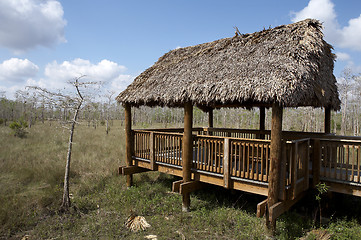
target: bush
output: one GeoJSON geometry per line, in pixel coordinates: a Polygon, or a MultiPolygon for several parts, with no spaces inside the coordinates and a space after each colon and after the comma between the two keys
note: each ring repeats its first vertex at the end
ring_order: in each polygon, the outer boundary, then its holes
{"type": "Polygon", "coordinates": [[[25,128],[29,127],[28,126],[27,122],[23,120],[18,120],[20,121],[14,121],[8,126],[11,128],[14,135],[14,136],[18,137],[23,138],[25,137],[27,133],[25,129],[25,128]]]}

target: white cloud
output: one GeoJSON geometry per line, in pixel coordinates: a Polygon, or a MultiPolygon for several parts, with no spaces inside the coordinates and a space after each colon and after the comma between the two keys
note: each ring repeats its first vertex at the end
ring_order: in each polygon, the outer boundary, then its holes
{"type": "Polygon", "coordinates": [[[130,75],[120,75],[118,78],[114,79],[111,83],[111,90],[116,92],[116,94],[118,94],[126,88],[134,79],[134,77],[130,75]]]}
{"type": "Polygon", "coordinates": [[[124,89],[128,85],[132,79],[131,75],[124,74],[126,67],[106,59],[102,60],[96,64],[92,63],[88,60],[78,58],[71,61],[66,61],[59,63],[55,61],[46,65],[44,72],[45,77],[37,81],[33,80],[28,84],[43,87],[49,89],[62,89],[66,87],[68,81],[80,76],[85,75],[85,79],[88,81],[92,81],[101,82],[104,84],[104,89],[110,87],[117,91],[124,89]]]}
{"type": "Polygon", "coordinates": [[[351,59],[350,55],[346,53],[342,52],[336,52],[337,60],[343,61],[347,61],[351,59]]]}
{"type": "Polygon", "coordinates": [[[356,50],[360,50],[361,52],[361,13],[360,16],[357,18],[350,19],[348,23],[349,25],[343,28],[341,34],[342,32],[342,40],[340,44],[341,47],[348,47],[352,48],[356,50]]]}
{"type": "Polygon", "coordinates": [[[25,82],[26,80],[35,76],[38,72],[39,68],[38,66],[27,59],[25,59],[11,58],[11,59],[3,61],[0,65],[0,79],[1,85],[8,83],[16,84],[25,82]]]}
{"type": "Polygon", "coordinates": [[[63,8],[59,1],[53,0],[0,0],[0,46],[2,46],[13,50],[17,53],[21,53],[37,46],[44,46],[49,47],[56,43],[65,42],[64,29],[66,22],[63,17],[63,8]]]}
{"type": "Polygon", "coordinates": [[[361,51],[361,15],[357,18],[350,19],[347,26],[341,27],[338,22],[336,13],[334,9],[334,5],[331,0],[310,0],[308,5],[303,9],[301,11],[292,13],[294,16],[291,21],[295,22],[307,18],[314,18],[319,20],[323,22],[325,38],[328,41],[332,44],[344,48],[349,48],[361,51]]]}
{"type": "Polygon", "coordinates": [[[69,88],[68,81],[73,79],[82,75],[86,75],[84,78],[85,81],[95,81],[104,83],[99,91],[99,94],[107,92],[105,90],[113,91],[117,94],[128,86],[133,79],[133,75],[125,74],[127,68],[112,61],[104,59],[97,63],[92,63],[88,60],[78,58],[71,61],[65,61],[61,63],[53,62],[46,65],[44,72],[44,77],[40,78],[36,78],[39,70],[39,67],[27,59],[12,58],[0,64],[0,92],[5,91],[8,98],[13,98],[16,90],[24,90],[26,86],[38,86],[52,91],[57,90],[65,89],[69,88]]]}

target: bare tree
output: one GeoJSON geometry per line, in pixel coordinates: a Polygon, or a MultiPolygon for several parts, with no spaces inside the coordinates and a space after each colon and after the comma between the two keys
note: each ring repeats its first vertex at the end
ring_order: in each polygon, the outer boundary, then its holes
{"type": "Polygon", "coordinates": [[[110,110],[111,104],[113,100],[113,97],[115,93],[114,91],[108,91],[106,95],[105,96],[107,100],[106,111],[106,134],[108,135],[110,129],[109,124],[110,114],[110,110]]]}
{"type": "Polygon", "coordinates": [[[77,122],[80,110],[85,100],[83,93],[80,90],[81,87],[86,87],[92,84],[98,84],[94,82],[81,82],[80,80],[86,76],[82,75],[69,82],[69,83],[73,85],[76,91],[76,94],[67,94],[59,92],[55,93],[39,87],[28,87],[36,90],[40,95],[46,99],[51,103],[56,106],[60,107],[65,112],[71,110],[73,115],[71,120],[67,121],[70,125],[70,132],[68,144],[66,162],[64,178],[64,187],[63,192],[62,203],[60,207],[60,211],[65,212],[69,211],[71,204],[69,193],[69,180],[71,159],[72,153],[73,139],[75,131],[75,127],[78,122],[77,122]]]}
{"type": "Polygon", "coordinates": [[[347,126],[346,127],[347,120],[347,114],[348,100],[349,96],[352,86],[352,80],[353,76],[351,68],[345,68],[342,72],[338,85],[341,97],[342,105],[341,110],[342,114],[341,123],[341,135],[345,135],[346,134],[347,126]]]}

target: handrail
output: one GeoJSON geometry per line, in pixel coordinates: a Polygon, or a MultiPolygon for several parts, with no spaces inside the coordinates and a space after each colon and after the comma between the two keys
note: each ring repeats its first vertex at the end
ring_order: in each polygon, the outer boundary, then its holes
{"type": "MultiPolygon", "coordinates": [[[[309,180],[309,169],[308,165],[312,163],[312,169],[313,178],[316,179],[318,171],[318,179],[326,179],[330,181],[345,181],[351,184],[354,183],[361,184],[361,137],[348,137],[322,133],[293,132],[283,131],[283,141],[281,188],[288,190],[282,194],[283,199],[297,197],[299,193],[307,189],[309,180]]],[[[193,169],[224,176],[224,187],[229,187],[232,181],[239,178],[264,183],[268,182],[271,140],[256,138],[270,133],[270,130],[242,129],[200,128],[193,128],[193,169]],[[215,132],[224,132],[224,136],[215,132]],[[248,136],[243,138],[238,136],[248,136]]],[[[145,161],[150,162],[153,170],[157,164],[170,164],[182,168],[182,151],[183,129],[174,128],[172,129],[136,129],[131,132],[134,137],[134,161],[145,161]]]]}

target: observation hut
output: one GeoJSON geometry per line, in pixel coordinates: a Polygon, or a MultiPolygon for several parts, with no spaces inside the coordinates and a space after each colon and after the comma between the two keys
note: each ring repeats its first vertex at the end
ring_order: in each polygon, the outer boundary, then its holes
{"type": "Polygon", "coordinates": [[[340,101],[333,71],[335,56],[332,52],[332,47],[323,39],[322,26],[318,20],[308,19],[295,23],[276,27],[251,34],[237,34],[233,37],[188,47],[173,50],[160,57],[156,63],[142,73],[115,99],[125,107],[126,165],[119,167],[119,173],[127,176],[127,186],[132,186],[132,174],[148,171],[157,171],[182,177],[181,181],[174,182],[172,190],[182,195],[182,209],[188,212],[190,204],[190,193],[200,188],[206,183],[266,196],[266,199],[258,204],[257,215],[262,216],[266,213],[268,223],[274,227],[276,219],[279,215],[286,211],[304,195],[307,190],[321,181],[326,183],[331,191],[351,194],[361,196],[360,171],[361,147],[361,139],[356,137],[336,136],[330,133],[331,110],[340,110],[340,101]],[[131,108],[142,105],[184,108],[184,128],[134,130],[131,126],[131,108]],[[282,131],[283,108],[296,108],[306,106],[324,109],[324,132],[300,132],[282,131]],[[213,110],[220,108],[259,108],[260,114],[259,130],[218,128],[213,128],[213,110]],[[202,128],[192,128],[193,106],[195,106],[209,114],[209,125],[202,128]],[[265,108],[272,109],[272,122],[270,131],[265,129],[265,108]]]}

